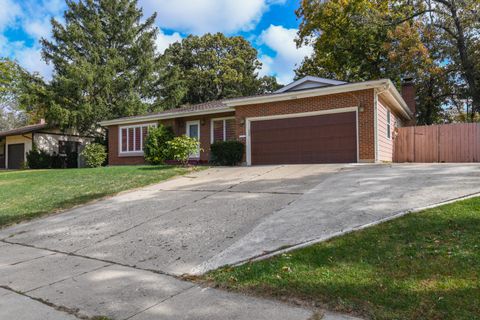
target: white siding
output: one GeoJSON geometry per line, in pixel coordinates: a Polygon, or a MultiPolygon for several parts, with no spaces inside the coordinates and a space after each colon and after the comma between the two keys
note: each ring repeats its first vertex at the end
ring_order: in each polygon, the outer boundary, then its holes
{"type": "Polygon", "coordinates": [[[393,159],[393,143],[395,126],[396,118],[394,113],[390,112],[390,127],[391,131],[390,134],[390,138],[388,138],[387,133],[387,114],[388,108],[378,100],[377,128],[378,138],[378,153],[379,161],[387,162],[391,162],[393,159]]]}
{"type": "Polygon", "coordinates": [[[15,144],[24,144],[25,153],[24,156],[24,161],[26,164],[26,153],[30,151],[32,148],[32,137],[31,133],[28,134],[11,136],[7,136],[6,139],[6,145],[5,149],[6,156],[5,163],[8,164],[8,145],[15,144]]]}

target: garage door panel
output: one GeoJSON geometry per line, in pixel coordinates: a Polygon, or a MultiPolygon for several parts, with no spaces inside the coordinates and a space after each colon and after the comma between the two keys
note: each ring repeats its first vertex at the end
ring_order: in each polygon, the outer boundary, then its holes
{"type": "Polygon", "coordinates": [[[325,163],[357,162],[356,129],[356,112],[347,113],[333,114],[317,116],[256,121],[252,121],[250,128],[252,164],[325,163]]]}

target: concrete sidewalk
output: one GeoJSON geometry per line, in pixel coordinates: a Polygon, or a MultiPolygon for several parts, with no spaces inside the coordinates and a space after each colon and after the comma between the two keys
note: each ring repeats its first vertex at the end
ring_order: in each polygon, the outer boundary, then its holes
{"type": "Polygon", "coordinates": [[[209,288],[203,288],[189,282],[179,280],[174,277],[132,267],[124,266],[94,259],[71,255],[3,242],[0,245],[0,283],[0,319],[36,320],[41,319],[55,320],[66,319],[87,319],[96,316],[106,316],[112,319],[156,320],[161,319],[209,319],[213,320],[234,319],[244,320],[257,319],[269,320],[274,319],[308,319],[313,315],[313,311],[276,302],[229,293],[209,288]]]}

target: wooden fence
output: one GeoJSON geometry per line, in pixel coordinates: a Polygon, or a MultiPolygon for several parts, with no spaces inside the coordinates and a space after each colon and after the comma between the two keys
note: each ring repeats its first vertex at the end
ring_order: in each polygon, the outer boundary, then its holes
{"type": "Polygon", "coordinates": [[[469,123],[467,124],[454,124],[408,127],[399,128],[398,133],[394,141],[394,162],[422,162],[426,163],[439,162],[480,162],[480,123],[469,123]]]}

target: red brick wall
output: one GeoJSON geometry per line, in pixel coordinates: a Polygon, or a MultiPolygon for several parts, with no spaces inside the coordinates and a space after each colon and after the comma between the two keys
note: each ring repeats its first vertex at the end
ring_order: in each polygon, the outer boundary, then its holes
{"type": "MultiPolygon", "coordinates": [[[[164,120],[159,121],[165,126],[171,126],[178,137],[186,133],[186,122],[191,121],[200,120],[200,147],[203,149],[200,154],[200,162],[208,162],[210,157],[211,131],[210,132],[211,119],[234,116],[233,112],[225,113],[201,116],[200,116],[164,120]]],[[[128,156],[120,155],[118,149],[119,145],[118,136],[118,125],[108,127],[108,145],[109,165],[134,165],[145,164],[144,156],[128,156]]],[[[142,123],[153,123],[151,121],[142,123]]],[[[143,124],[140,122],[136,124],[143,124]]]]}
{"type": "MultiPolygon", "coordinates": [[[[323,96],[293,100],[260,104],[241,106],[236,107],[237,131],[237,135],[245,135],[245,124],[241,124],[245,118],[307,112],[311,112],[332,109],[354,107],[363,107],[364,111],[359,113],[359,155],[360,161],[374,161],[375,157],[374,126],[374,89],[365,90],[348,93],[335,94],[323,96]]],[[[244,137],[241,141],[245,142],[244,137]]]]}

